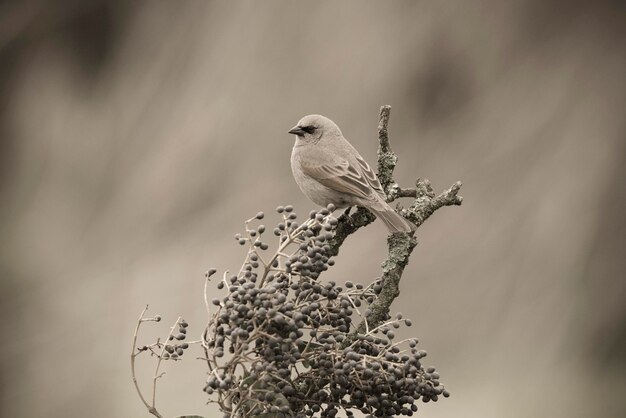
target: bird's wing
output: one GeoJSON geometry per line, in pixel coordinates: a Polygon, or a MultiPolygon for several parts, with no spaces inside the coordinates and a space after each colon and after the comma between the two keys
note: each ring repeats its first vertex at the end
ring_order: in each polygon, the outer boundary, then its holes
{"type": "Polygon", "coordinates": [[[365,161],[358,157],[358,168],[350,164],[348,160],[344,159],[340,159],[328,164],[308,161],[301,161],[301,165],[303,173],[319,182],[323,185],[333,190],[364,198],[371,198],[373,189],[377,191],[380,189],[380,184],[371,170],[365,161]]]}
{"type": "Polygon", "coordinates": [[[362,172],[368,183],[371,187],[383,197],[384,197],[384,192],[380,183],[376,175],[367,163],[361,156],[357,154],[356,159],[360,167],[362,172]]]}

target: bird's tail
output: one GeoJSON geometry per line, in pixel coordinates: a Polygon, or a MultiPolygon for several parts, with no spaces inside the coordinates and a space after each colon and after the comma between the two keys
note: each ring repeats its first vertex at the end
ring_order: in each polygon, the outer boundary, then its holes
{"type": "Polygon", "coordinates": [[[391,233],[400,232],[410,232],[416,230],[415,226],[399,214],[392,208],[388,204],[384,203],[382,207],[377,204],[375,208],[369,207],[375,214],[375,215],[383,221],[391,233]]]}

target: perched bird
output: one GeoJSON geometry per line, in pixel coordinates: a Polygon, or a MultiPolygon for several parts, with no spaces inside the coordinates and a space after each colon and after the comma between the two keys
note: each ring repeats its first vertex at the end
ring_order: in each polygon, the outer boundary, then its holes
{"type": "Polygon", "coordinates": [[[395,211],[385,200],[385,196],[380,183],[375,174],[353,146],[345,139],[340,129],[332,120],[320,115],[309,115],[304,117],[288,132],[297,136],[291,158],[291,166],[295,180],[302,191],[310,200],[319,205],[326,206],[331,203],[338,208],[356,205],[366,207],[385,223],[390,232],[408,232],[414,229],[413,225],[395,211]]]}

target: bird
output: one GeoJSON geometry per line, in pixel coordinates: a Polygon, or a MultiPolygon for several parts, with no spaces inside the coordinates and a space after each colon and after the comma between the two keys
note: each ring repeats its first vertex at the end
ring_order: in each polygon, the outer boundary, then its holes
{"type": "Polygon", "coordinates": [[[367,208],[383,221],[391,233],[415,231],[414,225],[400,215],[386,202],[384,192],[376,175],[358,152],[343,135],[339,127],[330,119],[321,115],[314,114],[305,116],[292,128],[287,132],[296,136],[291,158],[291,167],[295,181],[305,196],[317,205],[324,206],[331,204],[338,208],[350,207],[356,205],[367,208]]]}

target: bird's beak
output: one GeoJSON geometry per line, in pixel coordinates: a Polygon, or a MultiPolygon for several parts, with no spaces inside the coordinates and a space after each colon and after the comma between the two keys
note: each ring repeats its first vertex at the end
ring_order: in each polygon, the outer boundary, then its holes
{"type": "Polygon", "coordinates": [[[300,126],[296,126],[289,130],[288,133],[293,134],[300,136],[303,136],[305,132],[300,126]]]}

